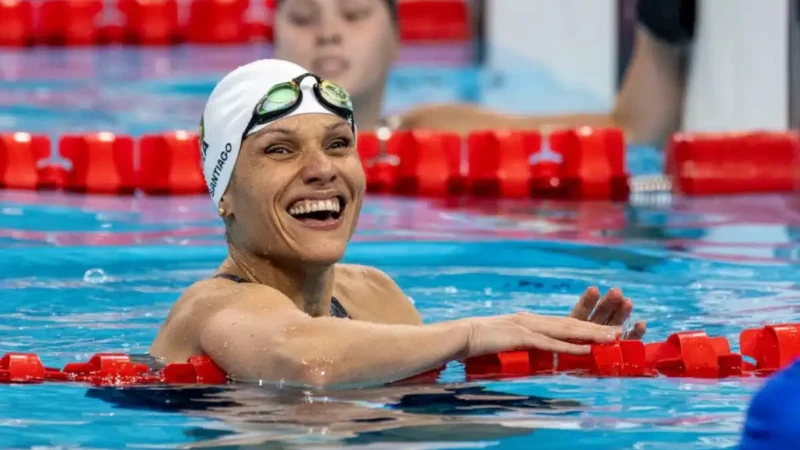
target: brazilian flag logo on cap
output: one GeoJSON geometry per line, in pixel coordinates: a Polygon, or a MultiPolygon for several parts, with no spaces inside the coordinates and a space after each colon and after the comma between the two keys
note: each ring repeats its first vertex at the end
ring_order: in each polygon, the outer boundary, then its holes
{"type": "Polygon", "coordinates": [[[204,138],[204,118],[205,117],[201,116],[201,120],[199,126],[199,138],[200,142],[201,154],[203,162],[205,162],[207,150],[209,145],[204,138]]]}

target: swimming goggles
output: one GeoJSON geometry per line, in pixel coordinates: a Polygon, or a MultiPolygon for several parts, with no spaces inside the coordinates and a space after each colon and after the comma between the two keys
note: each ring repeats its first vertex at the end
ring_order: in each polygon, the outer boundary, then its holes
{"type": "Polygon", "coordinates": [[[351,98],[345,89],[328,80],[323,80],[317,75],[310,73],[305,73],[287,82],[280,83],[272,87],[256,106],[252,117],[243,134],[243,140],[253,127],[276,120],[290,114],[300,106],[303,100],[303,92],[301,88],[301,82],[307,77],[311,77],[317,80],[312,90],[322,106],[349,122],[355,134],[355,130],[353,108],[351,98]]]}

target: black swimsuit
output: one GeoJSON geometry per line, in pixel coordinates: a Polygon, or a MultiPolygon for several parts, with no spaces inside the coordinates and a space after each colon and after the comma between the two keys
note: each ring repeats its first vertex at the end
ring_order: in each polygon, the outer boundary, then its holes
{"type": "MultiPolygon", "coordinates": [[[[351,318],[346,310],[336,298],[332,296],[330,307],[330,315],[333,317],[350,319],[351,318]]],[[[248,281],[241,278],[235,275],[229,274],[219,274],[214,276],[214,278],[224,278],[233,281],[237,283],[247,283],[248,281]]]]}

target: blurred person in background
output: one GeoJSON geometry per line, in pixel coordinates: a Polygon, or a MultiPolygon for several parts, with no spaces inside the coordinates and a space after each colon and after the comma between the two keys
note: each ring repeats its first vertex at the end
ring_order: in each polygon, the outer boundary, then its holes
{"type": "Polygon", "coordinates": [[[393,129],[409,129],[422,128],[454,131],[463,133],[482,128],[513,128],[522,129],[571,126],[616,126],[625,130],[631,143],[656,144],[679,127],[683,89],[683,67],[686,57],[686,44],[692,39],[694,22],[694,0],[640,0],[638,6],[638,26],[633,57],[613,110],[606,114],[575,114],[556,116],[518,116],[505,114],[470,104],[442,104],[421,106],[392,117],[382,117],[384,93],[390,68],[400,49],[397,6],[396,0],[279,0],[275,24],[275,57],[292,61],[340,84],[352,94],[359,128],[367,131],[385,125],[393,129]]]}

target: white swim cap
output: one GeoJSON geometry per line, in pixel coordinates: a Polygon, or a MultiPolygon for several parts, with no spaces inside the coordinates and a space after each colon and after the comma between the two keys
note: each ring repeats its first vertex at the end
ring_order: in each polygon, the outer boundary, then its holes
{"type": "MultiPolygon", "coordinates": [[[[200,124],[200,142],[204,176],[211,196],[217,206],[228,185],[240,150],[243,134],[252,117],[255,107],[270,89],[277,84],[287,82],[309,71],[300,66],[290,62],[274,59],[263,59],[241,66],[228,74],[215,86],[206,105],[200,124]]],[[[313,91],[314,79],[308,76],[301,84],[303,95],[302,104],[283,118],[301,114],[315,113],[336,114],[320,104],[313,91]]],[[[248,134],[256,132],[269,124],[255,126],[248,134]]]]}

